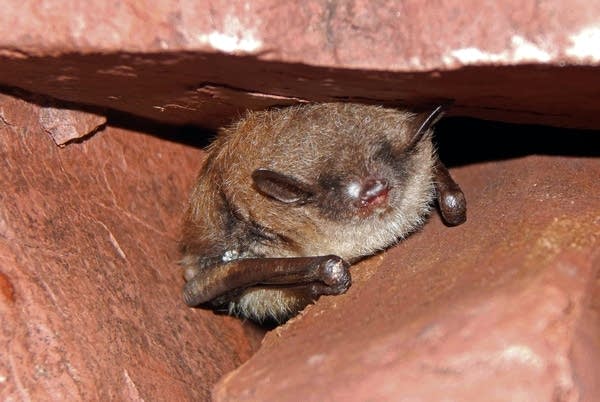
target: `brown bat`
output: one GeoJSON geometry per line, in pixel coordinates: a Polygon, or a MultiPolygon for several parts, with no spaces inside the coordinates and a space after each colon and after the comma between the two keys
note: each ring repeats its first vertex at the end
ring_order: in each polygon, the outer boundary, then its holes
{"type": "Polygon", "coordinates": [[[381,107],[356,104],[326,103],[290,107],[283,109],[249,113],[231,127],[224,129],[208,149],[208,154],[191,195],[184,222],[181,244],[185,280],[184,299],[189,306],[203,305],[259,321],[267,319],[283,322],[322,295],[338,295],[346,292],[351,283],[349,265],[392,245],[420,227],[424,222],[436,197],[443,220],[453,227],[466,221],[466,202],[462,191],[436,156],[432,142],[433,126],[443,114],[444,105],[426,113],[418,113],[381,107]]]}

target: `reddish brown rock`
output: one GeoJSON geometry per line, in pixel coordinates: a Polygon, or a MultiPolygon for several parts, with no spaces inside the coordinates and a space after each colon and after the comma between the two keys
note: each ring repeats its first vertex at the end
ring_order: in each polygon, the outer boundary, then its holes
{"type": "MultiPolygon", "coordinates": [[[[20,97],[25,97],[29,102],[36,103],[41,107],[33,108],[28,109],[37,116],[38,123],[54,141],[58,146],[65,146],[68,142],[82,138],[102,129],[106,123],[106,117],[95,113],[78,110],[76,105],[55,104],[51,101],[35,95],[30,95],[19,93],[20,97]]],[[[21,110],[20,106],[21,102],[17,97],[3,97],[3,108],[0,112],[0,120],[7,125],[14,125],[11,114],[21,110]]],[[[21,123],[17,120],[17,125],[21,123]]]]}
{"type": "MultiPolygon", "coordinates": [[[[97,130],[106,115],[123,112],[163,122],[217,128],[246,110],[309,101],[343,101],[418,106],[454,98],[453,114],[513,122],[599,129],[600,3],[581,0],[480,2],[443,0],[425,8],[422,1],[281,1],[113,2],[7,0],[0,14],[0,84],[1,92],[42,94],[38,105],[52,104],[46,111],[11,98],[0,97],[0,348],[0,399],[206,400],[214,383],[249,357],[259,336],[234,319],[184,307],[179,299],[180,276],[174,265],[178,217],[188,187],[200,163],[201,152],[139,133],[110,128],[88,141],[80,140],[61,150],[48,139],[48,134],[60,145],[97,130]]],[[[220,400],[443,400],[600,400],[597,371],[600,332],[598,159],[530,157],[509,161],[478,164],[455,170],[469,198],[469,223],[450,231],[436,219],[405,243],[354,268],[354,286],[346,296],[323,299],[290,324],[271,333],[259,354],[223,380],[213,394],[220,400]]]]}
{"type": "Polygon", "coordinates": [[[268,334],[260,351],[244,365],[222,379],[214,393],[216,401],[362,401],[366,400],[415,401],[462,400],[509,401],[590,401],[599,400],[598,373],[600,326],[600,235],[600,162],[591,158],[532,156],[506,161],[472,165],[453,171],[468,196],[469,210],[468,223],[454,229],[445,228],[435,216],[424,230],[392,249],[353,268],[353,286],[345,296],[323,298],[291,323],[268,334]]]}
{"type": "Polygon", "coordinates": [[[257,109],[304,100],[314,101],[349,100],[397,105],[425,105],[444,99],[455,99],[454,114],[522,123],[534,123],[600,129],[596,113],[599,106],[595,88],[600,87],[600,46],[600,3],[580,0],[480,2],[443,0],[424,8],[421,1],[348,1],[312,0],[299,3],[274,0],[247,1],[147,2],[128,0],[115,5],[111,3],[47,0],[42,7],[37,0],[7,0],[0,15],[0,85],[18,88],[97,108],[99,113],[108,108],[171,123],[218,127],[248,108],[257,109]]]}
{"type": "Polygon", "coordinates": [[[103,126],[106,122],[106,117],[92,113],[89,113],[76,110],[47,106],[39,109],[39,120],[42,127],[53,139],[57,145],[62,146],[71,141],[92,134],[103,126]]]}
{"type": "Polygon", "coordinates": [[[0,300],[0,400],[205,400],[217,379],[247,359],[253,351],[255,337],[237,320],[205,311],[188,309],[180,299],[180,290],[183,281],[177,266],[176,240],[179,218],[188,189],[202,158],[200,150],[168,142],[140,133],[110,128],[87,141],[58,148],[39,123],[39,107],[1,95],[0,105],[0,300]]]}
{"type": "MultiPolygon", "coordinates": [[[[163,1],[141,3],[129,0],[117,5],[76,1],[47,0],[42,7],[36,0],[6,0],[0,22],[3,54],[14,57],[57,55],[69,53],[92,53],[200,51],[255,55],[261,59],[326,66],[346,67],[369,70],[426,71],[475,63],[503,65],[552,62],[581,63],[600,62],[600,49],[597,44],[599,3],[580,0],[558,0],[540,3],[533,0],[487,3],[474,0],[461,1],[441,0],[427,7],[417,0],[398,2],[391,0],[366,1],[358,0],[343,1],[307,0],[301,4],[276,0],[242,1],[219,0],[190,2],[163,1]]],[[[130,67],[124,65],[117,69],[125,75],[130,67]]]]}

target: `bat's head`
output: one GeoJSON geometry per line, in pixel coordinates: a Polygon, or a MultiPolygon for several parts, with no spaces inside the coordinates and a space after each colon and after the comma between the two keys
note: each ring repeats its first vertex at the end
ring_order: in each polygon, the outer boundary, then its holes
{"type": "Polygon", "coordinates": [[[295,116],[307,124],[295,123],[288,131],[282,130],[278,137],[282,143],[286,141],[283,155],[273,159],[271,166],[258,168],[252,172],[253,187],[263,195],[281,204],[316,212],[322,219],[348,223],[368,219],[380,219],[388,215],[404,215],[409,219],[411,214],[421,215],[431,201],[433,164],[435,158],[431,141],[432,126],[443,114],[443,106],[426,113],[410,113],[373,106],[332,104],[312,110],[304,116],[295,116]]]}
{"type": "MultiPolygon", "coordinates": [[[[426,113],[416,113],[377,106],[343,103],[329,103],[290,107],[274,111],[252,112],[225,131],[214,145],[201,175],[197,199],[213,200],[210,195],[223,193],[223,210],[231,210],[230,215],[250,224],[250,238],[260,231],[259,237],[286,239],[284,249],[274,250],[271,242],[261,240],[254,243],[253,254],[266,256],[335,254],[347,259],[357,258],[386,247],[419,227],[429,213],[435,193],[433,179],[436,157],[431,139],[433,126],[443,113],[443,106],[426,113]]],[[[221,217],[219,209],[208,201],[192,209],[199,215],[208,213],[228,237],[230,221],[221,217]]]]}

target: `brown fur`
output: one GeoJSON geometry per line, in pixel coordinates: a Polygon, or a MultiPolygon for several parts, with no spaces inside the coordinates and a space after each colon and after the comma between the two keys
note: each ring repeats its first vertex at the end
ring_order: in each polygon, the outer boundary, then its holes
{"type": "MultiPolygon", "coordinates": [[[[436,160],[429,130],[417,144],[407,149],[418,128],[416,114],[375,106],[331,103],[299,106],[284,109],[250,113],[229,128],[224,129],[209,148],[207,158],[191,195],[184,223],[181,245],[186,279],[202,274],[215,265],[231,259],[254,257],[296,257],[334,254],[350,262],[390,246],[422,225],[429,211],[435,194],[433,176],[436,160]],[[309,202],[284,203],[263,194],[251,177],[256,169],[268,169],[293,178],[307,187],[314,195],[309,202]],[[373,209],[357,207],[350,194],[360,181],[371,176],[384,177],[390,184],[389,198],[384,206],[373,209]]],[[[254,287],[230,299],[227,307],[231,312],[259,320],[269,317],[284,321],[313,300],[299,290],[254,287]]]]}

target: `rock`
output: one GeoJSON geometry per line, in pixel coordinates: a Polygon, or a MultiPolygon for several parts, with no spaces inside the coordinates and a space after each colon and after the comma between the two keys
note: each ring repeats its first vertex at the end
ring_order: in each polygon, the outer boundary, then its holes
{"type": "Polygon", "coordinates": [[[448,400],[529,401],[534,400],[591,401],[600,399],[597,377],[600,354],[600,201],[600,164],[593,158],[530,156],[511,160],[471,165],[453,169],[468,198],[469,218],[464,225],[449,229],[435,216],[422,230],[391,250],[353,267],[353,286],[346,295],[324,298],[304,311],[301,317],[267,335],[260,350],[249,361],[220,381],[214,392],[215,401],[365,401],[427,401],[448,400]]]}
{"type": "Polygon", "coordinates": [[[182,138],[171,128],[150,122],[218,128],[248,110],[316,101],[349,101],[421,108],[450,99],[455,100],[450,115],[517,123],[600,129],[598,89],[600,85],[600,3],[580,0],[480,2],[440,0],[429,8],[415,0],[281,2],[277,1],[113,2],[6,0],[0,14],[0,91],[19,97],[0,96],[0,348],[0,400],[34,400],[207,400],[212,393],[217,401],[272,400],[600,400],[597,377],[600,346],[599,172],[597,143],[576,154],[570,150],[580,136],[566,130],[553,137],[534,136],[528,126],[517,137],[489,127],[468,138],[452,131],[455,151],[471,146],[477,150],[453,171],[468,195],[469,219],[465,225],[449,230],[435,216],[425,229],[398,246],[353,267],[354,285],[345,296],[324,298],[288,324],[269,333],[260,351],[250,359],[263,333],[235,319],[184,306],[179,295],[182,280],[175,264],[178,221],[188,190],[200,164],[203,152],[175,142],[182,138]],[[495,149],[482,147],[481,141],[494,140],[498,148],[524,151],[500,161],[495,149]],[[551,142],[556,153],[538,157],[551,142]],[[522,148],[525,138],[536,142],[534,148],[522,148]]]}
{"type": "Polygon", "coordinates": [[[176,264],[178,225],[186,195],[201,159],[202,151],[136,132],[110,128],[84,142],[59,149],[46,134],[40,123],[38,106],[2,95],[0,103],[0,295],[0,400],[207,400],[212,386],[220,376],[238,366],[253,353],[258,336],[238,320],[185,306],[180,296],[183,280],[176,264]]]}
{"type": "Polygon", "coordinates": [[[39,118],[40,124],[44,129],[53,139],[57,145],[62,146],[73,140],[80,139],[97,131],[106,123],[106,117],[92,113],[48,106],[39,109],[39,118]]]}
{"type": "Polygon", "coordinates": [[[378,2],[311,0],[299,4],[274,0],[216,2],[212,1],[144,3],[128,0],[115,4],[47,0],[42,7],[34,0],[5,0],[0,25],[0,85],[85,105],[89,108],[117,110],[163,122],[215,128],[228,123],[245,110],[306,101],[352,101],[400,106],[426,106],[446,99],[455,99],[453,114],[512,122],[598,129],[598,98],[600,54],[600,3],[581,0],[530,1],[478,2],[437,1],[434,7],[423,7],[421,2],[384,0],[378,2]]]}

